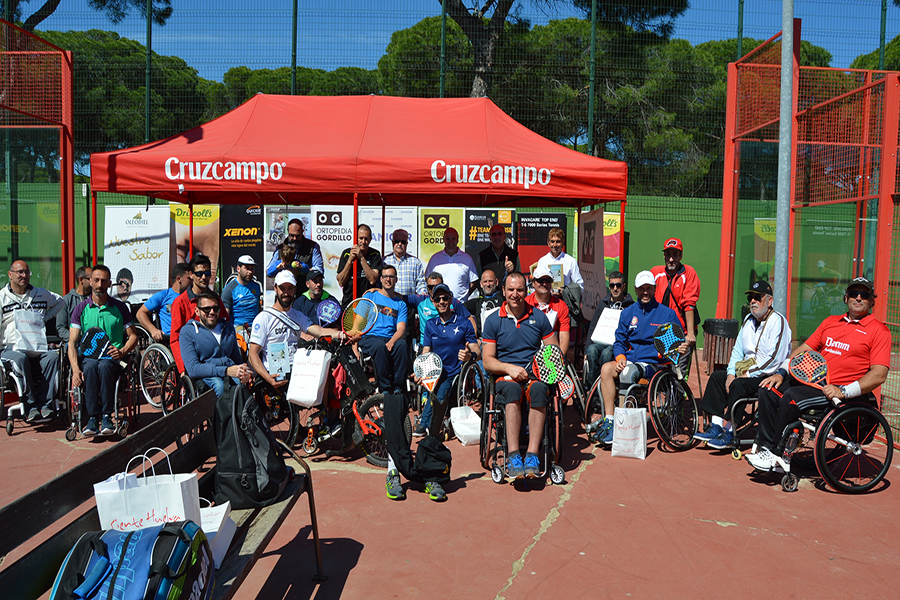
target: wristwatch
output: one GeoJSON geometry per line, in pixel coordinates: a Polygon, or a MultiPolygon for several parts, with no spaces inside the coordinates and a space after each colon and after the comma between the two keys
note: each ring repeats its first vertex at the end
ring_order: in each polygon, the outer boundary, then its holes
{"type": "Polygon", "coordinates": [[[839,390],[840,389],[842,396],[842,398],[846,398],[847,397],[846,386],[842,385],[838,386],[839,390]]]}

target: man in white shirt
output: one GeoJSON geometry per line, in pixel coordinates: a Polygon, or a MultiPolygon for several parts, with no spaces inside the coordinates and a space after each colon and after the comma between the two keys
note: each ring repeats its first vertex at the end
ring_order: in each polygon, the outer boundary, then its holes
{"type": "MultiPolygon", "coordinates": [[[[584,282],[576,259],[564,252],[565,244],[565,232],[560,228],[552,228],[549,232],[547,241],[550,252],[539,259],[536,267],[546,267],[556,278],[556,272],[561,271],[563,275],[563,287],[567,287],[572,283],[576,284],[583,293],[584,282]]],[[[552,292],[558,296],[561,290],[555,287],[552,292]]]]}
{"type": "Polygon", "coordinates": [[[426,273],[438,272],[442,275],[443,281],[451,290],[455,299],[462,303],[468,299],[470,292],[477,287],[479,278],[474,261],[471,256],[458,248],[459,234],[455,228],[450,227],[445,230],[443,238],[444,244],[444,250],[438,252],[432,256],[426,269],[426,273]]]}

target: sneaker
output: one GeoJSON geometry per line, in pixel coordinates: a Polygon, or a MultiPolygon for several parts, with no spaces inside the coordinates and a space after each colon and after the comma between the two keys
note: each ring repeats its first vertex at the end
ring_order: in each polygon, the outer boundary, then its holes
{"type": "Polygon", "coordinates": [[[109,436],[115,434],[115,429],[110,415],[103,415],[101,419],[101,426],[100,435],[105,436],[109,436]]]}
{"type": "Polygon", "coordinates": [[[425,493],[429,494],[430,500],[437,502],[442,502],[447,500],[447,495],[438,482],[426,482],[425,489],[425,493]]]}
{"type": "Polygon", "coordinates": [[[710,424],[706,431],[697,433],[693,435],[693,439],[705,442],[716,439],[722,436],[725,431],[723,427],[717,424],[710,424]]]}
{"type": "Polygon", "coordinates": [[[525,468],[522,456],[516,452],[510,459],[507,464],[507,476],[514,479],[521,479],[524,475],[524,468],[525,468]]]}
{"type": "Polygon", "coordinates": [[[426,427],[422,424],[420,423],[416,428],[413,433],[413,437],[423,437],[427,435],[427,431],[426,427]]]}
{"type": "Polygon", "coordinates": [[[608,445],[612,443],[614,434],[614,422],[610,419],[604,419],[599,428],[592,434],[591,439],[592,442],[608,445]]]}
{"type": "Polygon", "coordinates": [[[392,500],[404,500],[406,496],[404,491],[401,485],[400,478],[398,471],[395,468],[388,473],[386,481],[386,493],[388,498],[392,500]]]}
{"type": "Polygon", "coordinates": [[[40,411],[36,408],[32,408],[28,413],[26,420],[25,418],[26,423],[33,423],[40,419],[40,411]]]}
{"type": "Polygon", "coordinates": [[[733,437],[733,432],[725,430],[721,428],[722,430],[720,436],[707,440],[707,446],[718,450],[729,449],[732,447],[733,437]]]}
{"type": "Polygon", "coordinates": [[[535,454],[528,453],[524,460],[524,475],[528,478],[532,479],[538,476],[540,472],[540,466],[539,457],[535,454]]]}
{"type": "Polygon", "coordinates": [[[41,420],[49,421],[55,418],[55,411],[49,407],[45,407],[41,409],[41,420]]]}
{"type": "Polygon", "coordinates": [[[776,463],[776,457],[766,448],[762,448],[756,453],[744,455],[750,465],[755,469],[764,472],[768,472],[772,470],[776,463]]]}
{"type": "Polygon", "coordinates": [[[88,421],[86,426],[83,428],[82,433],[85,437],[94,436],[99,432],[98,418],[94,417],[90,417],[88,421]]]}

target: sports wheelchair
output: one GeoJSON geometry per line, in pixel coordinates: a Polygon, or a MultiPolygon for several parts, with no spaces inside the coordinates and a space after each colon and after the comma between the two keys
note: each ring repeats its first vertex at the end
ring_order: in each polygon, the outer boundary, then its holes
{"type": "MultiPolygon", "coordinates": [[[[125,367],[115,383],[113,416],[116,434],[123,438],[127,435],[130,425],[136,425],[139,419],[139,407],[134,401],[135,394],[139,387],[136,362],[136,352],[132,351],[128,356],[124,357],[125,367]]],[[[74,441],[79,435],[83,435],[84,385],[73,386],[71,369],[67,365],[66,383],[65,387],[68,397],[70,425],[65,434],[66,441],[74,441]]]]}
{"type": "MultiPolygon", "coordinates": [[[[648,379],[644,377],[642,368],[631,378],[619,376],[619,405],[642,406],[647,408],[652,425],[660,441],[670,450],[681,451],[691,448],[699,442],[692,437],[698,431],[699,419],[697,403],[685,378],[681,377],[674,365],[669,362],[657,364],[655,373],[648,379]]],[[[598,414],[605,418],[605,413],[600,386],[600,376],[591,386],[584,403],[584,423],[588,431],[593,415],[598,414]]]]}
{"type": "MultiPolygon", "coordinates": [[[[7,435],[12,435],[15,427],[15,419],[25,419],[25,406],[22,399],[25,382],[21,374],[16,373],[13,362],[4,358],[0,363],[0,417],[5,413],[7,435]]],[[[51,387],[51,394],[55,395],[55,410],[57,417],[65,423],[69,421],[69,407],[66,401],[65,386],[67,375],[68,361],[66,352],[67,346],[56,336],[48,335],[48,343],[52,346],[57,345],[58,358],[59,362],[56,380],[50,383],[51,387]]],[[[42,377],[39,366],[32,365],[32,370],[36,378],[42,377]]],[[[46,420],[35,424],[47,424],[46,420]]]]}
{"type": "Polygon", "coordinates": [[[784,447],[783,456],[791,458],[780,482],[784,491],[791,492],[798,490],[799,479],[793,469],[798,468],[811,470],[812,463],[825,483],[835,491],[851,494],[868,492],[881,482],[890,468],[893,452],[893,434],[889,424],[873,399],[857,399],[837,404],[821,396],[798,402],[801,411],[800,418],[785,428],[780,446],[784,447]]]}
{"type": "MultiPolygon", "coordinates": [[[[482,467],[490,472],[492,480],[496,483],[502,483],[506,478],[507,439],[506,439],[504,407],[496,403],[495,384],[495,377],[487,377],[487,400],[482,412],[481,429],[479,444],[479,454],[482,467]]],[[[553,386],[546,416],[540,456],[542,468],[540,478],[549,478],[551,482],[558,485],[565,482],[565,472],[558,463],[561,456],[564,423],[563,416],[563,403],[557,390],[553,386]]],[[[526,401],[523,392],[522,405],[522,434],[524,434],[527,421],[526,401]]]]}
{"type": "MultiPolygon", "coordinates": [[[[489,391],[488,378],[479,362],[475,360],[469,360],[462,365],[459,372],[453,378],[446,402],[442,428],[443,440],[447,441],[456,435],[453,432],[450,412],[452,408],[468,406],[480,415],[489,401],[489,391]],[[453,394],[452,399],[449,394],[453,394]]],[[[428,393],[423,386],[418,386],[418,396],[424,399],[428,393]]],[[[421,412],[421,403],[418,408],[421,412]]]]}

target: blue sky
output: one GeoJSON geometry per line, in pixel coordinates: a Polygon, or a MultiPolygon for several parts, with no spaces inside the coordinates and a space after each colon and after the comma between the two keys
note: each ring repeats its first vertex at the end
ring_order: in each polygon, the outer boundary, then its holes
{"type": "MultiPolygon", "coordinates": [[[[291,19],[291,0],[194,0],[189,2],[174,0],[174,13],[167,25],[153,29],[153,48],[156,53],[181,56],[205,78],[221,81],[223,73],[232,67],[275,68],[290,65],[291,19]],[[247,6],[253,6],[254,13],[247,15],[247,6]]],[[[440,15],[440,4],[435,0],[301,0],[298,21],[298,65],[332,70],[341,66],[355,66],[373,69],[384,52],[392,32],[409,27],[425,17],[440,15]]],[[[847,67],[856,56],[877,49],[880,23],[880,0],[795,0],[795,16],[803,19],[802,38],[829,50],[833,56],[832,67],[847,67]]],[[[690,9],[676,23],[676,36],[696,44],[708,40],[736,37],[738,0],[692,0],[690,9]]],[[[116,26],[90,9],[87,0],[64,0],[54,14],[40,25],[39,29],[69,30],[108,29],[143,43],[145,39],[145,23],[137,16],[131,16],[116,26]]],[[[781,28],[781,0],[747,0],[745,4],[744,36],[762,39],[768,38],[781,28]]],[[[550,10],[528,0],[519,0],[518,9],[535,24],[579,14],[563,1],[550,10]]],[[[900,34],[900,10],[891,3],[888,9],[887,41],[900,34]]],[[[32,0],[29,8],[33,9],[43,0],[32,0]]]]}

